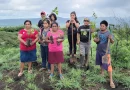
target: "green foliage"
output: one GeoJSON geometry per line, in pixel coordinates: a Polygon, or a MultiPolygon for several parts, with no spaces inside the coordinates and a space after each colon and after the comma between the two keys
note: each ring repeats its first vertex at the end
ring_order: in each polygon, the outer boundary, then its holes
{"type": "Polygon", "coordinates": [[[22,80],[21,79],[20,84],[25,85],[25,81],[22,80]]]}
{"type": "Polygon", "coordinates": [[[13,83],[14,81],[12,78],[8,77],[5,82],[8,83],[13,83]]]}
{"type": "Polygon", "coordinates": [[[113,62],[113,66],[123,68],[130,68],[130,64],[129,60],[130,56],[130,50],[129,52],[130,48],[130,40],[129,42],[130,38],[129,36],[130,32],[130,28],[128,24],[124,22],[121,22],[121,24],[115,26],[114,30],[113,28],[113,33],[115,38],[115,42],[114,45],[112,45],[111,49],[113,62]]]}
{"type": "MultiPolygon", "coordinates": [[[[81,72],[83,71],[79,70],[71,69],[73,70],[71,70],[63,76],[66,77],[62,80],[58,80],[58,81],[55,79],[51,82],[52,84],[56,82],[57,82],[55,85],[54,89],[59,89],[59,90],[63,88],[73,89],[77,89],[80,90],[81,88],[81,83],[80,85],[81,81],[81,72]]],[[[54,76],[54,78],[55,78],[55,77],[54,76]]]]}
{"type": "Polygon", "coordinates": [[[4,79],[3,78],[3,75],[0,71],[0,80],[4,79]]]}
{"type": "Polygon", "coordinates": [[[129,72],[125,71],[125,73],[120,72],[120,70],[118,68],[117,70],[113,72],[113,78],[115,82],[121,83],[127,87],[128,88],[130,88],[130,77],[126,74],[129,72]]]}
{"type": "MultiPolygon", "coordinates": [[[[86,71],[83,70],[70,68],[67,63],[62,64],[64,80],[59,80],[59,76],[57,79],[57,75],[58,74],[54,75],[53,79],[49,81],[54,89],[55,90],[70,89],[74,90],[76,89],[80,90],[84,90],[84,88],[93,87],[95,87],[97,83],[103,83],[107,82],[105,79],[109,77],[103,77],[99,75],[99,67],[98,69],[95,65],[95,57],[96,45],[93,41],[92,44],[93,52],[92,54],[90,66],[90,70],[86,71]]],[[[112,64],[115,68],[115,70],[113,70],[113,77],[114,81],[121,83],[127,87],[129,87],[130,89],[130,79],[128,75],[128,72],[119,72],[122,71],[118,68],[129,68],[130,66],[130,61],[129,63],[130,55],[130,51],[129,53],[130,48],[129,43],[130,45],[130,42],[126,36],[128,32],[128,28],[121,28],[118,30],[113,30],[113,31],[115,38],[115,43],[111,47],[112,64]],[[118,44],[117,46],[117,42],[118,40],[118,44]]],[[[15,70],[19,68],[19,48],[16,48],[12,46],[17,46],[19,45],[19,41],[17,39],[17,31],[20,29],[16,30],[15,28],[14,32],[12,32],[9,30],[5,30],[0,28],[0,45],[2,46],[0,49],[0,64],[1,62],[2,66],[0,66],[0,71],[7,70],[15,70]]],[[[34,78],[37,76],[35,75],[39,73],[34,67],[35,71],[34,74],[29,74],[25,73],[25,81],[23,80],[19,82],[20,84],[25,85],[26,83],[30,83],[26,85],[27,90],[33,89],[31,90],[41,90],[36,86],[34,78]]],[[[69,48],[68,47],[68,41],[66,36],[65,34],[65,39],[63,43],[64,47],[64,56],[65,60],[69,58],[66,54],[67,54],[69,48]]],[[[7,78],[5,81],[6,83],[10,83],[14,82],[12,78],[7,78]]],[[[39,55],[40,55],[40,53],[39,48],[40,50],[39,44],[37,44],[37,55],[39,55]]],[[[43,75],[42,82],[40,83],[48,82],[43,75]]],[[[0,72],[0,80],[2,80],[3,76],[2,72],[1,74],[0,72]]],[[[66,28],[61,28],[66,34],[66,28]]],[[[38,56],[38,59],[41,63],[41,58],[38,56]]],[[[5,90],[8,90],[9,88],[10,87],[5,87],[5,90]]],[[[102,87],[100,90],[104,90],[106,89],[102,87]]]]}
{"type": "Polygon", "coordinates": [[[0,31],[12,32],[16,32],[24,28],[24,26],[17,26],[15,27],[0,27],[0,31]]]}
{"type": "Polygon", "coordinates": [[[5,90],[10,90],[12,89],[8,88],[7,84],[5,88],[3,89],[5,90]]]}
{"type": "Polygon", "coordinates": [[[103,87],[101,87],[100,90],[108,90],[103,87]]]}
{"type": "Polygon", "coordinates": [[[17,46],[18,48],[19,42],[17,38],[18,34],[17,36],[17,32],[11,33],[13,32],[10,32],[0,31],[0,46],[4,46],[8,47],[6,46],[12,47],[16,47],[17,46]]]}
{"type": "Polygon", "coordinates": [[[28,90],[39,90],[39,88],[35,85],[37,84],[31,83],[30,83],[26,86],[30,89],[28,90]]]}
{"type": "Polygon", "coordinates": [[[58,7],[55,7],[53,11],[52,9],[52,13],[56,13],[54,14],[58,15],[58,7]]]}

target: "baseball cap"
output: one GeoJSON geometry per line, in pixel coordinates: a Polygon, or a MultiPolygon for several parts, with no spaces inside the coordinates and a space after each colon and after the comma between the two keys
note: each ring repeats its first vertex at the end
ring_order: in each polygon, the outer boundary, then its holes
{"type": "Polygon", "coordinates": [[[47,14],[43,11],[42,10],[41,15],[44,14],[44,15],[47,14]]]}
{"type": "Polygon", "coordinates": [[[89,21],[87,22],[91,21],[87,18],[84,18],[84,21],[89,21]]]}

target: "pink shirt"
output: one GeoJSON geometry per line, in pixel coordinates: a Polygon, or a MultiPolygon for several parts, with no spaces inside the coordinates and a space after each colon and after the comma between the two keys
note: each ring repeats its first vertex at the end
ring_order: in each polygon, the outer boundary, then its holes
{"type": "Polygon", "coordinates": [[[48,45],[49,49],[49,52],[52,52],[63,51],[63,46],[61,41],[59,45],[57,45],[57,38],[62,35],[63,37],[64,33],[62,30],[57,30],[59,31],[52,33],[54,32],[50,31],[47,33],[47,37],[51,38],[49,37],[52,36],[53,37],[53,41],[54,43],[53,44],[49,43],[48,45]]]}

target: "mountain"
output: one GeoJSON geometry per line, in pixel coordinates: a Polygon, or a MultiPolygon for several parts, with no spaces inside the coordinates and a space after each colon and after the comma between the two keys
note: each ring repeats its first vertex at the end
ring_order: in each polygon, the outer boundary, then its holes
{"type": "MultiPolygon", "coordinates": [[[[23,19],[0,19],[0,27],[11,26],[18,26],[23,25],[24,21],[27,20],[27,18],[23,19]]],[[[113,17],[98,17],[96,20],[96,26],[99,27],[100,26],[100,22],[103,20],[107,20],[109,24],[110,23],[113,24],[117,24],[117,20],[113,17]]],[[[58,20],[57,21],[61,27],[65,27],[65,24],[68,19],[69,21],[69,18],[66,18],[58,17],[58,20]]],[[[35,28],[37,24],[40,19],[41,18],[28,18],[28,20],[31,20],[32,22],[32,24],[35,28]]],[[[83,21],[84,17],[78,17],[78,19],[80,23],[81,26],[83,23],[83,21]]],[[[93,17],[88,17],[91,21],[95,21],[93,17]]],[[[126,20],[129,18],[125,18],[126,20]]]]}

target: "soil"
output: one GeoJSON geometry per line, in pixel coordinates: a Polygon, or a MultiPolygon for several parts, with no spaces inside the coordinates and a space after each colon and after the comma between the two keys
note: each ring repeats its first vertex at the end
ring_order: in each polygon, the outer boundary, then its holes
{"type": "MultiPolygon", "coordinates": [[[[16,70],[8,71],[10,70],[5,70],[2,72],[4,77],[3,78],[0,82],[0,90],[5,90],[3,89],[7,86],[9,89],[14,90],[23,90],[27,88],[26,84],[26,82],[27,84],[26,79],[24,74],[23,76],[19,78],[18,76],[17,78],[18,71],[16,70]],[[12,83],[6,83],[5,81],[7,78],[7,76],[13,78],[14,80],[14,82],[12,83]],[[21,80],[25,81],[25,85],[23,85],[19,83],[20,81],[21,80]]],[[[45,70],[43,71],[38,73],[35,78],[34,81],[34,85],[35,83],[37,87],[41,89],[39,90],[54,90],[52,86],[50,86],[50,80],[48,78],[49,74],[47,70],[45,70]]],[[[86,88],[83,87],[83,90],[100,90],[99,88],[103,87],[104,88],[107,90],[130,90],[130,89],[126,89],[125,86],[124,86],[120,83],[114,83],[116,84],[116,88],[115,89],[111,89],[109,85],[109,82],[105,83],[97,83],[96,86],[92,87],[86,88]]],[[[32,66],[37,70],[39,70],[41,68],[41,64],[39,62],[36,66],[36,64],[32,66]]],[[[77,65],[68,63],[70,61],[68,60],[64,60],[67,62],[64,62],[69,64],[68,65],[70,66],[68,67],[75,68],[77,67],[75,66],[77,65]]],[[[60,89],[63,90],[77,90],[79,89],[74,89],[64,88],[60,89]]],[[[67,71],[65,69],[61,70],[65,73],[67,73],[67,71]]],[[[85,78],[84,75],[83,78],[85,78]]]]}

